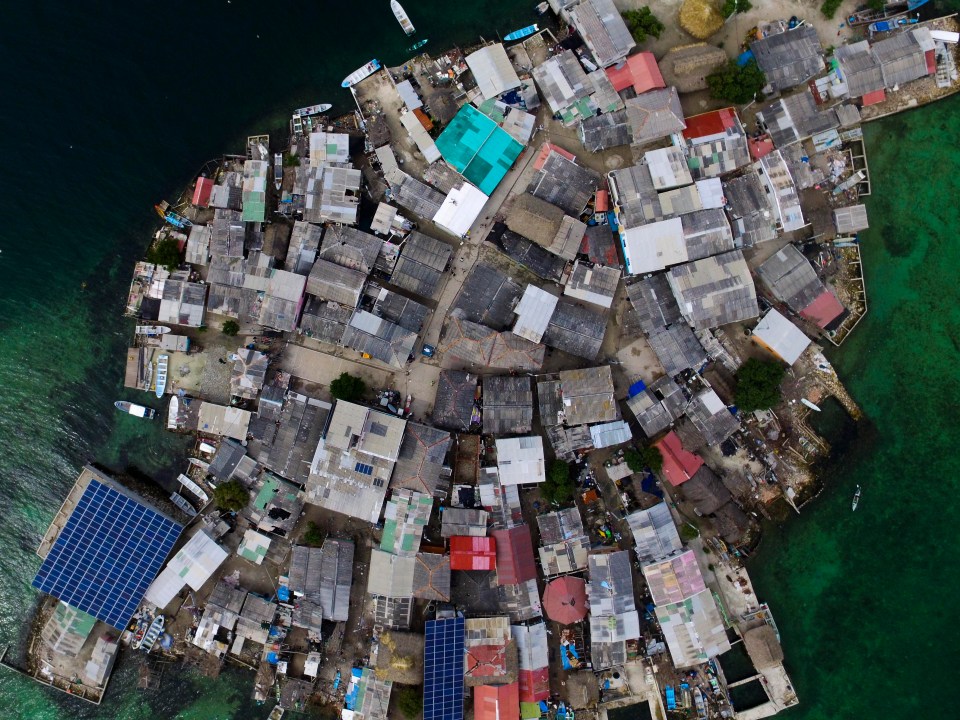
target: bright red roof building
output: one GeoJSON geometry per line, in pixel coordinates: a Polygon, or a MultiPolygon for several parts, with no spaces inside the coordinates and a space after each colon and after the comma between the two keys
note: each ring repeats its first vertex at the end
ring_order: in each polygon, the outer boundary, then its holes
{"type": "Polygon", "coordinates": [[[496,530],[491,533],[496,543],[497,584],[501,585],[518,584],[536,578],[536,568],[530,531],[528,525],[519,525],[510,529],[496,530]]]}
{"type": "Polygon", "coordinates": [[[686,118],[686,127],[683,131],[684,138],[689,140],[722,134],[729,129],[735,127],[740,123],[733,108],[725,108],[719,110],[703,113],[686,118]]]}
{"type": "Polygon", "coordinates": [[[845,308],[830,290],[825,289],[816,299],[800,312],[801,316],[813,322],[822,329],[826,328],[845,312],[845,308]]]}
{"type": "Polygon", "coordinates": [[[626,61],[617,66],[605,68],[608,76],[617,93],[632,85],[637,94],[660,88],[666,88],[654,55],[649,52],[641,52],[628,57],[626,61]]]}
{"type": "Polygon", "coordinates": [[[199,177],[196,182],[195,191],[193,195],[192,204],[197,207],[204,208],[208,207],[214,183],[211,178],[203,177],[199,177]]]}
{"type": "Polygon", "coordinates": [[[496,568],[497,552],[497,543],[493,537],[481,537],[455,536],[450,538],[450,564],[451,570],[492,570],[496,568]]]}
{"type": "Polygon", "coordinates": [[[875,91],[864,94],[861,99],[862,104],[864,107],[877,104],[884,101],[886,99],[885,94],[885,90],[881,88],[875,91]]]}
{"type": "Polygon", "coordinates": [[[772,140],[769,135],[764,135],[759,138],[751,138],[748,140],[751,158],[756,161],[769,154],[774,151],[774,145],[772,140]]]}
{"type": "Polygon", "coordinates": [[[679,438],[676,433],[672,431],[655,444],[663,458],[662,473],[672,486],[678,486],[690,479],[704,463],[700,457],[684,449],[679,438]]]}
{"type": "Polygon", "coordinates": [[[474,720],[520,720],[520,710],[519,686],[516,681],[507,685],[492,686],[482,685],[474,688],[474,720]]]}
{"type": "Polygon", "coordinates": [[[518,674],[518,678],[520,689],[520,698],[522,702],[534,703],[549,699],[550,695],[549,678],[549,668],[545,667],[534,670],[519,670],[518,674]]]}

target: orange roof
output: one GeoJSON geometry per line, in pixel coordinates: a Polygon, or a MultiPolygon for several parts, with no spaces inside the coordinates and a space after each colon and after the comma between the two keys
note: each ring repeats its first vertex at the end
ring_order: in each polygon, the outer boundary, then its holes
{"type": "Polygon", "coordinates": [[[637,94],[664,87],[665,85],[654,55],[649,52],[641,52],[628,57],[626,61],[617,66],[607,68],[606,72],[617,93],[632,85],[637,94]]]}
{"type": "Polygon", "coordinates": [[[474,720],[520,720],[519,686],[516,681],[507,685],[492,686],[482,685],[474,688],[474,720]]]}
{"type": "Polygon", "coordinates": [[[596,212],[605,212],[609,210],[609,192],[606,190],[599,190],[596,192],[595,209],[596,212]]]}
{"type": "Polygon", "coordinates": [[[450,538],[450,550],[451,570],[491,570],[496,568],[496,540],[491,537],[454,536],[450,538]]]}
{"type": "Polygon", "coordinates": [[[885,89],[880,89],[863,95],[861,99],[864,107],[880,103],[885,100],[885,89]]]}
{"type": "Polygon", "coordinates": [[[672,431],[655,444],[663,458],[663,464],[662,473],[672,486],[678,486],[690,479],[704,463],[700,457],[684,449],[680,440],[676,433],[672,431]]]}
{"type": "Polygon", "coordinates": [[[413,112],[420,121],[425,130],[430,131],[435,127],[431,119],[424,113],[422,109],[416,108],[413,112]]]}
{"type": "Polygon", "coordinates": [[[575,155],[557,146],[550,143],[544,143],[540,149],[537,157],[534,162],[534,167],[537,171],[541,169],[551,153],[555,152],[561,155],[571,161],[575,161],[575,155]]]}
{"type": "Polygon", "coordinates": [[[725,108],[719,110],[703,113],[686,118],[686,127],[683,132],[684,137],[689,140],[719,134],[730,128],[734,127],[737,123],[736,111],[732,108],[725,108]]]}
{"type": "Polygon", "coordinates": [[[756,161],[774,151],[774,145],[772,140],[769,135],[765,135],[759,138],[751,138],[748,140],[750,153],[752,159],[756,161]]]}

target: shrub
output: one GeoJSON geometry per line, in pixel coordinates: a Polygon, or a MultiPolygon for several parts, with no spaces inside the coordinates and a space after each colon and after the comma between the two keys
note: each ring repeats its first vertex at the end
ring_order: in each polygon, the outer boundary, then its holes
{"type": "Polygon", "coordinates": [[[842,4],[843,0],[824,0],[821,6],[821,12],[826,18],[831,19],[835,16],[836,12],[842,4]]]}
{"type": "Polygon", "coordinates": [[[148,262],[165,267],[172,272],[180,265],[181,257],[178,240],[168,236],[158,241],[148,249],[146,257],[148,262]]]}
{"type": "Polygon", "coordinates": [[[361,378],[345,372],[331,382],[330,389],[331,393],[335,398],[349,402],[354,402],[361,399],[366,392],[366,384],[361,378]]]}
{"type": "Polygon", "coordinates": [[[779,361],[766,361],[750,358],[741,366],[736,376],[735,402],[738,408],[744,412],[770,408],[778,404],[781,399],[780,384],[786,370],[779,361]]]}
{"type": "Polygon", "coordinates": [[[301,538],[301,543],[305,545],[316,547],[322,545],[325,538],[324,534],[320,527],[313,521],[309,521],[305,530],[301,538]]]}
{"type": "Polygon", "coordinates": [[[739,104],[745,104],[754,100],[757,94],[766,84],[766,78],[754,59],[752,59],[742,66],[738,65],[736,61],[730,61],[707,77],[707,83],[712,97],[739,104]]]}
{"type": "Polygon", "coordinates": [[[748,12],[752,9],[752,5],[749,0],[725,0],[722,6],[721,12],[724,18],[728,18],[736,13],[744,13],[748,12]]]}
{"type": "Polygon", "coordinates": [[[683,541],[688,542],[699,537],[700,534],[698,528],[688,522],[683,524],[679,528],[679,535],[683,541]]]}
{"type": "Polygon", "coordinates": [[[649,35],[658,39],[665,28],[663,23],[654,15],[648,6],[645,6],[635,10],[627,10],[621,14],[635,41],[639,44],[645,42],[649,35]]]}
{"type": "Polygon", "coordinates": [[[229,511],[238,511],[246,507],[250,499],[249,494],[242,484],[235,480],[221,484],[214,490],[213,495],[215,501],[220,508],[229,511]]]}
{"type": "Polygon", "coordinates": [[[240,327],[236,321],[232,320],[227,320],[222,327],[222,333],[227,336],[235,336],[238,334],[240,327]]]}
{"type": "Polygon", "coordinates": [[[546,482],[541,484],[540,489],[543,496],[546,501],[560,505],[571,502],[574,492],[574,485],[570,475],[570,467],[568,463],[558,460],[554,460],[549,465],[546,482]]]}
{"type": "Polygon", "coordinates": [[[626,463],[632,472],[641,472],[648,468],[656,472],[662,468],[663,462],[662,455],[656,447],[651,446],[647,446],[640,449],[632,448],[625,451],[624,456],[626,463]]]}
{"type": "Polygon", "coordinates": [[[423,710],[423,699],[421,693],[417,688],[411,687],[402,687],[396,692],[398,709],[408,720],[412,720],[418,716],[423,710]]]}

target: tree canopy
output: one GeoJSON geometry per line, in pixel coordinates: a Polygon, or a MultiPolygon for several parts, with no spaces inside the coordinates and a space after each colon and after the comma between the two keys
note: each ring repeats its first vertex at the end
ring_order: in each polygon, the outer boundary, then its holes
{"type": "Polygon", "coordinates": [[[651,36],[658,39],[665,28],[663,23],[654,15],[647,5],[635,10],[628,10],[623,12],[622,16],[635,41],[639,44],[644,42],[651,36]]]}
{"type": "Polygon", "coordinates": [[[397,705],[400,711],[408,720],[412,720],[418,716],[423,710],[423,700],[421,692],[417,688],[405,686],[400,688],[396,693],[397,701],[397,705]]]}
{"type": "Polygon", "coordinates": [[[652,446],[647,446],[639,449],[631,448],[625,451],[624,456],[626,463],[632,472],[641,472],[648,468],[656,472],[662,468],[663,461],[662,456],[657,448],[652,446]]]}
{"type": "Polygon", "coordinates": [[[305,545],[316,547],[322,545],[325,538],[324,534],[320,527],[313,521],[309,521],[303,534],[301,537],[301,543],[305,545]]]}
{"type": "Polygon", "coordinates": [[[748,12],[752,9],[752,5],[749,0],[725,0],[721,8],[721,12],[725,19],[736,13],[744,13],[748,12]]]}
{"type": "Polygon", "coordinates": [[[335,398],[349,402],[355,402],[361,399],[366,392],[366,383],[361,378],[345,372],[331,382],[330,391],[335,398]]]}
{"type": "Polygon", "coordinates": [[[148,250],[146,256],[147,261],[154,264],[163,266],[167,269],[172,272],[179,266],[181,259],[181,255],[178,242],[175,238],[167,236],[152,245],[148,250]]]}
{"type": "Polygon", "coordinates": [[[757,94],[766,84],[766,78],[753,58],[741,67],[736,61],[730,61],[707,77],[707,83],[712,97],[739,104],[745,104],[754,100],[757,94]]]}
{"type": "Polygon", "coordinates": [[[213,496],[215,501],[220,508],[230,511],[238,511],[244,508],[249,503],[250,499],[249,493],[240,482],[233,480],[220,484],[213,492],[213,496]]]}
{"type": "Polygon", "coordinates": [[[222,333],[227,336],[235,336],[238,334],[240,327],[236,321],[231,319],[223,323],[222,329],[222,333]]]}
{"type": "Polygon", "coordinates": [[[768,361],[750,358],[741,367],[737,373],[736,378],[735,402],[739,410],[746,412],[770,408],[778,404],[781,399],[780,384],[786,371],[784,367],[779,361],[768,361]]]}
{"type": "Polygon", "coordinates": [[[570,467],[568,463],[558,460],[553,460],[549,466],[546,481],[540,485],[541,493],[546,501],[554,504],[561,505],[568,503],[573,499],[574,491],[574,483],[570,476],[570,467]]]}

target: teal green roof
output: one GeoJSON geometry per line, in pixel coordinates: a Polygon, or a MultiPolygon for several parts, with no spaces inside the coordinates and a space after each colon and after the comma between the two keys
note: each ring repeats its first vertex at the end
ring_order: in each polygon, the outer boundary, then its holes
{"type": "Polygon", "coordinates": [[[523,150],[523,145],[498,126],[496,122],[479,111],[471,105],[465,105],[436,140],[436,145],[444,159],[456,170],[485,194],[490,196],[523,150]]]}

